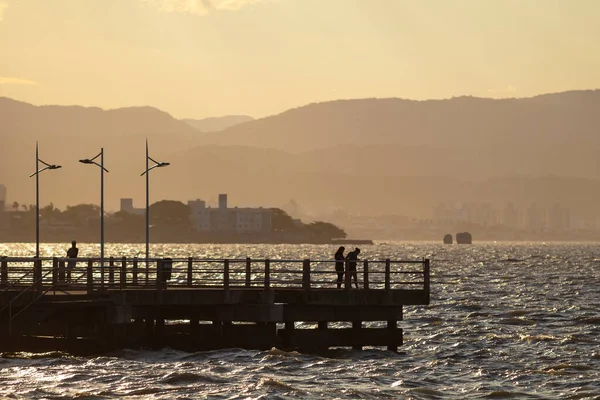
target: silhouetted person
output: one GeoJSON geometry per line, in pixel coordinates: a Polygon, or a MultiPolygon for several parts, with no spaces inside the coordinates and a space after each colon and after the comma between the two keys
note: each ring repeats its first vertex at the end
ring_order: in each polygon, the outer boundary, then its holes
{"type": "Polygon", "coordinates": [[[340,246],[338,250],[336,252],[334,257],[337,262],[335,264],[335,269],[337,273],[337,289],[341,288],[343,280],[344,272],[344,262],[345,258],[344,253],[345,248],[344,246],[340,246]]]}
{"type": "Polygon", "coordinates": [[[357,278],[356,265],[356,261],[358,258],[358,254],[360,253],[360,249],[359,248],[355,248],[355,250],[348,253],[346,258],[347,272],[354,281],[356,289],[357,288],[358,288],[357,278]]]}
{"type": "MultiPolygon", "coordinates": [[[[67,251],[67,258],[68,258],[72,259],[77,258],[79,249],[76,247],[76,241],[72,241],[72,245],[67,251]]],[[[72,260],[68,261],[67,270],[67,282],[71,282],[71,271],[75,268],[76,262],[77,261],[70,261],[72,260]]]]}

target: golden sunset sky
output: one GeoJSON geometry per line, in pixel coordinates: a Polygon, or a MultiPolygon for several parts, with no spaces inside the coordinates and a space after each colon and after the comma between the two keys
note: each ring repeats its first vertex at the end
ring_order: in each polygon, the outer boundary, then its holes
{"type": "Polygon", "coordinates": [[[463,95],[486,97],[526,97],[543,93],[600,87],[600,0],[43,0],[0,0],[0,95],[36,104],[73,104],[111,108],[146,105],[158,107],[181,119],[244,113],[259,118],[312,102],[351,98],[394,97],[417,99],[444,98],[463,95]]]}

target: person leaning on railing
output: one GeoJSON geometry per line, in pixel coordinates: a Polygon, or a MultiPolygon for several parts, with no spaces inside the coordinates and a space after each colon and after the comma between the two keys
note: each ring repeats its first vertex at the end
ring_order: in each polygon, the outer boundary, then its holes
{"type": "Polygon", "coordinates": [[[337,288],[340,289],[342,285],[344,273],[344,263],[345,257],[343,253],[344,253],[345,247],[341,245],[335,254],[334,257],[336,261],[335,265],[335,269],[337,273],[337,288]]]}
{"type": "Polygon", "coordinates": [[[356,266],[356,260],[358,260],[358,254],[360,253],[360,249],[359,248],[355,248],[355,250],[348,253],[346,257],[346,264],[348,273],[353,280],[356,288],[358,289],[357,277],[356,266]]]}

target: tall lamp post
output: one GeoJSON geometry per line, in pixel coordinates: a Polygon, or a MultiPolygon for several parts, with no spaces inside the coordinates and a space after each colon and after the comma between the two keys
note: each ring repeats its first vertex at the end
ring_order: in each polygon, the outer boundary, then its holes
{"type": "Polygon", "coordinates": [[[101,198],[100,205],[100,217],[101,227],[100,242],[101,248],[100,252],[101,266],[104,266],[104,172],[110,172],[104,167],[103,160],[103,148],[101,148],[101,151],[94,157],[90,159],[83,159],[79,160],[80,163],[87,164],[92,164],[100,167],[100,180],[101,184],[100,191],[101,198]],[[100,156],[100,163],[94,161],[100,156]]]}
{"type": "Polygon", "coordinates": [[[28,177],[36,176],[36,258],[39,258],[39,174],[44,171],[47,170],[57,169],[61,168],[61,165],[49,164],[39,159],[39,148],[37,140],[36,143],[36,171],[28,177]],[[43,168],[39,169],[39,164],[40,162],[45,165],[43,168]]]}
{"type": "Polygon", "coordinates": [[[145,211],[146,217],[146,248],[145,250],[146,262],[148,262],[149,256],[149,193],[149,172],[153,169],[161,167],[165,167],[171,164],[167,162],[159,162],[149,157],[148,152],[148,141],[146,138],[146,167],[145,171],[140,176],[146,175],[146,207],[145,211]],[[149,167],[149,161],[151,161],[155,164],[149,167]]]}

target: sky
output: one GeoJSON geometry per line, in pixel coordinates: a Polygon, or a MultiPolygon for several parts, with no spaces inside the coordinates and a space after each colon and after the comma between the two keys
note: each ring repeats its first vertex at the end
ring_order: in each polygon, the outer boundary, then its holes
{"type": "Polygon", "coordinates": [[[49,104],[96,106],[104,108],[150,105],[168,112],[177,118],[200,118],[236,114],[264,117],[310,103],[340,99],[397,97],[422,100],[467,95],[482,97],[527,97],[545,93],[600,88],[600,54],[598,50],[600,1],[593,0],[0,0],[0,95],[38,105],[49,104]]]}

